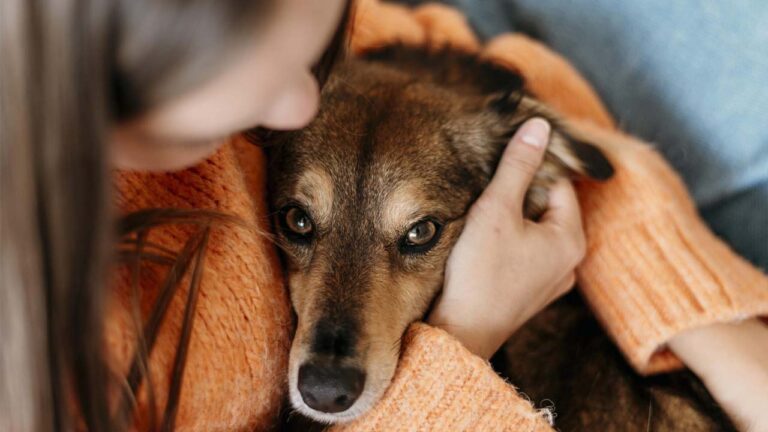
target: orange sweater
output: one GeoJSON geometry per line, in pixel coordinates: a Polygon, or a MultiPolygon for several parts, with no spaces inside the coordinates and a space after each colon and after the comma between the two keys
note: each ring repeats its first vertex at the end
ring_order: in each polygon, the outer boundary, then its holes
{"type": "MultiPolygon", "coordinates": [[[[618,175],[606,184],[584,184],[579,187],[589,245],[587,258],[579,270],[579,288],[608,332],[640,374],[664,371],[681,365],[664,347],[672,335],[688,328],[768,314],[768,278],[732,252],[703,225],[678,177],[650,147],[618,132],[612,120],[590,87],[567,62],[541,45],[517,34],[500,36],[481,48],[461,16],[445,6],[429,5],[414,10],[370,0],[359,2],[353,37],[354,51],[393,41],[439,44],[448,43],[474,50],[522,72],[531,91],[585,131],[611,143],[618,175]]],[[[292,326],[290,310],[275,252],[267,238],[239,228],[221,228],[211,237],[176,425],[181,430],[249,430],[273,427],[286,392],[285,378],[292,326]]],[[[486,362],[472,355],[446,332],[417,323],[409,330],[395,379],[380,403],[363,418],[333,430],[551,430],[549,425],[513,387],[499,378],[486,362]]],[[[148,207],[207,208],[231,213],[268,230],[264,192],[264,157],[258,149],[236,137],[211,158],[187,171],[163,175],[118,173],[119,207],[126,212],[148,207]]],[[[133,333],[129,311],[129,270],[118,269],[107,334],[114,369],[125,372],[133,346],[133,333]]],[[[151,377],[162,408],[184,308],[185,287],[173,301],[151,356],[151,377]]],[[[183,226],[154,230],[151,240],[177,250],[187,234],[183,226]]],[[[142,309],[149,310],[161,273],[152,267],[141,276],[142,309]]],[[[139,394],[139,405],[146,408],[146,393],[139,394]]]]}

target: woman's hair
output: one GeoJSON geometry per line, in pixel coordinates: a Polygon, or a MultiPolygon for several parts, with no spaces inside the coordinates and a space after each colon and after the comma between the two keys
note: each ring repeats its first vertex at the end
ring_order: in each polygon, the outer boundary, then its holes
{"type": "MultiPolygon", "coordinates": [[[[109,132],[115,124],[135,116],[202,82],[258,28],[277,4],[277,0],[1,0],[0,13],[0,430],[67,430],[84,427],[91,431],[115,430],[107,396],[109,374],[106,367],[103,335],[106,270],[115,256],[114,244],[118,230],[110,199],[109,132]]],[[[322,83],[340,46],[349,12],[349,7],[329,49],[315,70],[322,83]]]]}

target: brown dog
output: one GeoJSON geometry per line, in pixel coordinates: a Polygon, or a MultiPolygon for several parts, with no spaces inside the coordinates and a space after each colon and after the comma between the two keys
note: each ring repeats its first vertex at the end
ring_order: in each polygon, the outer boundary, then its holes
{"type": "Polygon", "coordinates": [[[554,131],[545,161],[531,186],[526,203],[526,216],[538,218],[547,206],[546,188],[558,177],[582,174],[603,180],[612,174],[611,165],[597,148],[574,139],[540,104],[524,93],[519,75],[466,54],[450,51],[431,52],[392,46],[341,65],[323,93],[320,114],[306,130],[285,135],[270,151],[270,196],[281,248],[284,252],[292,301],[299,319],[291,355],[289,382],[292,402],[302,412],[317,420],[340,421],[351,419],[368,409],[384,392],[395,370],[402,335],[408,324],[422,317],[442,285],[445,261],[462,228],[467,209],[489,181],[504,146],[523,121],[535,115],[549,117],[554,131]]]}
{"type": "Polygon", "coordinates": [[[323,92],[319,116],[305,130],[283,134],[268,149],[270,161],[270,197],[279,244],[283,252],[292,302],[299,321],[290,356],[289,381],[291,402],[298,411],[321,422],[349,421],[368,410],[381,396],[391,380],[398,360],[401,337],[410,323],[423,317],[442,285],[446,260],[462,229],[467,210],[488,183],[506,143],[524,121],[536,115],[548,118],[554,128],[546,157],[526,196],[525,215],[535,220],[547,209],[547,189],[557,178],[579,176],[602,180],[613,175],[611,164],[597,147],[584,141],[523,90],[522,78],[512,71],[463,53],[449,50],[434,52],[394,45],[368,54],[362,59],[351,59],[340,65],[323,92]]]}

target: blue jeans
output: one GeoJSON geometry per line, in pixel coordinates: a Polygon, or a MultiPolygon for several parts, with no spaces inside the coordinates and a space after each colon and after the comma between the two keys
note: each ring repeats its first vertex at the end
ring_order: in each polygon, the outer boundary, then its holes
{"type": "Polygon", "coordinates": [[[619,1],[615,0],[444,0],[463,10],[478,34],[485,38],[513,30],[531,34],[568,58],[594,86],[623,129],[654,144],[683,177],[707,224],[742,255],[768,272],[768,26],[768,0],[742,0],[737,2],[682,0],[619,1]]]}

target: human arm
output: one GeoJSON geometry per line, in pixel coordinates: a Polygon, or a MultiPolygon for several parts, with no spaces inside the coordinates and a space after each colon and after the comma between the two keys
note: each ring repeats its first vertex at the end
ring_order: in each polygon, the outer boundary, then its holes
{"type": "Polygon", "coordinates": [[[669,347],[704,383],[713,396],[742,431],[768,431],[768,365],[768,325],[758,319],[750,319],[739,323],[720,323],[680,333],[670,340],[669,347]]]}
{"type": "MultiPolygon", "coordinates": [[[[702,337],[725,327],[731,337],[745,330],[743,325],[734,327],[728,324],[768,314],[768,277],[734,252],[703,223],[683,183],[665,160],[649,145],[615,131],[595,95],[577,74],[555,54],[540,45],[522,36],[503,36],[489,43],[484,53],[497,61],[519,69],[528,79],[531,90],[570,119],[573,128],[609,149],[617,174],[614,179],[604,184],[584,183],[579,186],[588,243],[587,258],[578,271],[581,291],[600,321],[636,370],[644,375],[678,369],[684,363],[702,378],[713,395],[739,424],[744,424],[743,418],[755,419],[764,411],[747,408],[753,403],[765,407],[764,390],[754,384],[762,381],[767,366],[737,368],[732,366],[755,363],[756,352],[747,350],[748,346],[725,340],[722,331],[718,338],[702,337]],[[688,333],[697,335],[698,348],[690,348],[684,355],[669,344],[680,336],[683,341],[688,333]],[[705,354],[717,338],[728,360],[705,354]],[[749,399],[749,403],[733,403],[734,391],[739,388],[742,399],[749,399]]],[[[751,336],[756,342],[763,338],[751,336]]]]}
{"type": "Polygon", "coordinates": [[[486,361],[468,351],[460,342],[443,330],[422,323],[412,325],[404,339],[404,349],[393,380],[383,397],[372,410],[353,422],[334,426],[330,431],[339,432],[349,432],[379,430],[393,431],[410,430],[472,431],[479,430],[518,431],[551,431],[545,413],[537,412],[528,400],[511,385],[498,376],[486,361]]]}

